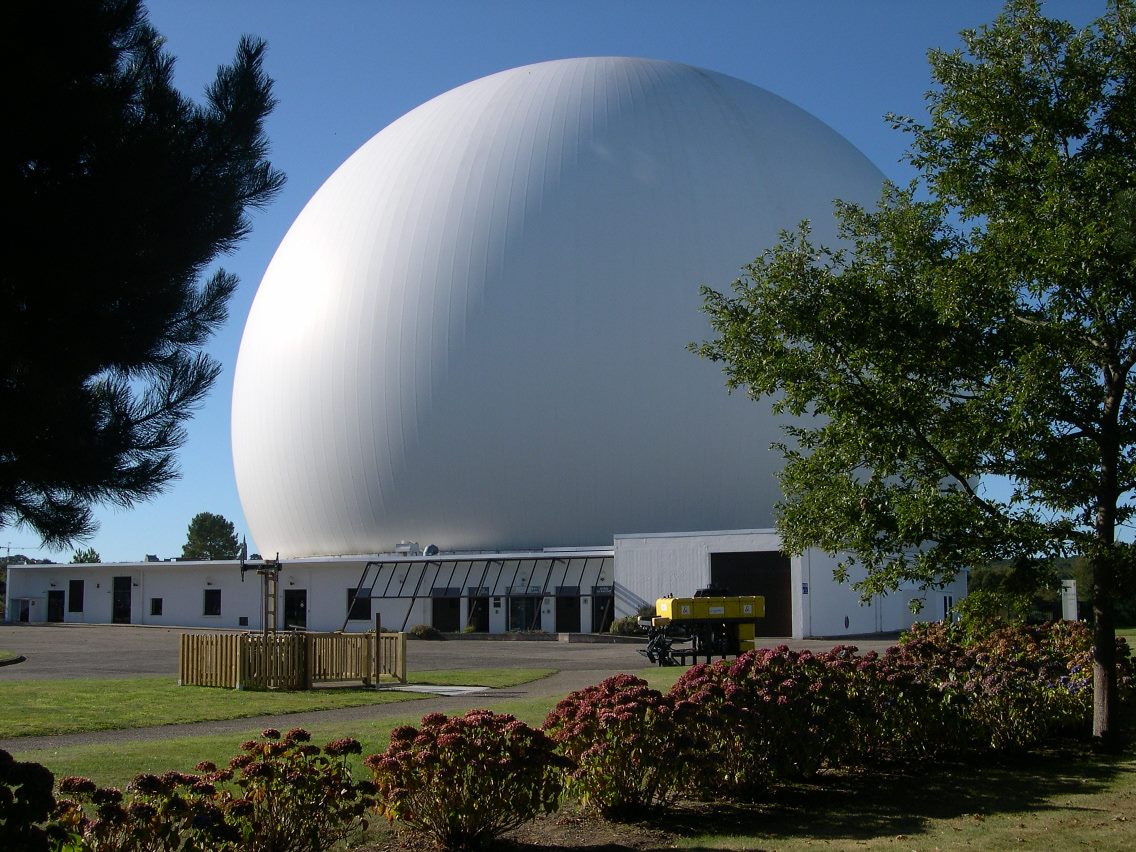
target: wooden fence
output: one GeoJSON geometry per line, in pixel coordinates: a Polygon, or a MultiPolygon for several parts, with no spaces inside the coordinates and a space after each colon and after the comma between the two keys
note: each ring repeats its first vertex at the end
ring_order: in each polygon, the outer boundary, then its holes
{"type": "Polygon", "coordinates": [[[390,676],[402,683],[406,683],[407,677],[407,661],[406,650],[407,634],[403,632],[395,633],[388,633],[376,632],[376,650],[373,669],[377,679],[384,675],[390,676]]]}
{"type": "Polygon", "coordinates": [[[272,689],[298,690],[310,688],[316,682],[360,680],[367,685],[385,675],[406,682],[406,634],[362,634],[283,632],[266,635],[258,633],[224,634],[182,634],[180,641],[179,666],[179,684],[261,690],[272,689]]]}
{"type": "Polygon", "coordinates": [[[237,689],[262,690],[274,689],[287,690],[300,690],[310,688],[312,683],[311,672],[307,662],[310,658],[307,636],[300,633],[282,633],[268,634],[250,633],[237,636],[240,651],[238,677],[235,685],[237,689]]]}

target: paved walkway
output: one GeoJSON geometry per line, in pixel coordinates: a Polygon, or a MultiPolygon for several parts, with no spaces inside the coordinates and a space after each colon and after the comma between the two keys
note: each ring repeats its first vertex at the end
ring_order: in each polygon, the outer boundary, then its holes
{"type": "MultiPolygon", "coordinates": [[[[444,642],[410,641],[408,645],[408,669],[414,672],[461,669],[502,668],[554,669],[555,675],[515,687],[461,695],[430,695],[413,701],[290,714],[142,728],[107,730],[51,737],[29,737],[0,740],[0,749],[15,751],[244,732],[267,727],[290,728],[345,721],[366,721],[395,717],[419,718],[430,711],[453,713],[514,699],[559,697],[598,682],[614,673],[641,671],[648,663],[638,652],[642,642],[598,643],[572,643],[556,641],[453,640],[444,642]]],[[[0,625],[0,648],[25,656],[26,662],[0,668],[0,701],[5,682],[30,679],[105,678],[163,675],[176,679],[179,629],[126,626],[60,625],[0,625]]],[[[770,640],[768,644],[823,650],[833,646],[834,640],[770,640]]],[[[882,650],[895,640],[842,640],[865,650],[882,650]]]]}

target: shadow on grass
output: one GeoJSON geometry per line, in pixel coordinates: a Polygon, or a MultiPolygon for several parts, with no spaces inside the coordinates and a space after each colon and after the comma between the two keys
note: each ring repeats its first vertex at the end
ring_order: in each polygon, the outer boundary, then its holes
{"type": "Polygon", "coordinates": [[[1101,792],[1123,769],[1121,765],[1132,757],[1093,754],[1084,743],[1060,743],[1036,753],[963,762],[938,762],[929,765],[885,766],[866,773],[822,776],[812,783],[777,788],[768,800],[751,805],[712,803],[678,808],[667,814],[665,829],[684,837],[758,835],[775,844],[779,838],[809,838],[835,840],[866,840],[881,836],[918,835],[930,821],[1013,812],[1053,810],[1052,800],[1063,795],[1101,792]]]}
{"type": "MultiPolygon", "coordinates": [[[[1132,772],[1132,752],[1114,756],[1094,754],[1084,742],[1059,742],[1032,754],[971,761],[880,767],[868,772],[821,776],[813,783],[780,787],[765,800],[754,804],[685,803],[626,822],[612,822],[568,802],[555,814],[539,817],[501,839],[494,848],[517,852],[660,852],[679,843],[724,842],[728,847],[685,846],[689,849],[712,848],[776,849],[805,840],[842,848],[879,838],[914,837],[933,830],[934,825],[961,818],[969,822],[1007,813],[1087,811],[1062,800],[1065,796],[1106,793],[1122,773],[1132,772]]],[[[403,836],[403,845],[376,845],[367,849],[427,849],[426,841],[403,836]]]]}

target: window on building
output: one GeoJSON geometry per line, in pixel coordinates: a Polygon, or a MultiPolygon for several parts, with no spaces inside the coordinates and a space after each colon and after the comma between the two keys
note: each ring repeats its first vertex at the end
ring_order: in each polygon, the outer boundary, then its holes
{"type": "Polygon", "coordinates": [[[541,618],[540,607],[542,598],[535,596],[509,596],[508,601],[508,630],[513,631],[529,631],[541,629],[541,618]]]}
{"type": "Polygon", "coordinates": [[[204,591],[203,606],[203,615],[208,616],[221,616],[221,590],[217,589],[207,589],[204,591]]]}
{"type": "Polygon", "coordinates": [[[347,591],[347,602],[348,620],[364,620],[368,621],[372,618],[371,603],[371,598],[367,597],[362,597],[355,599],[356,588],[349,588],[347,591]]]}
{"type": "Polygon", "coordinates": [[[150,598],[150,616],[161,616],[163,613],[163,599],[159,597],[150,598]]]}
{"type": "Polygon", "coordinates": [[[84,609],[84,580],[69,580],[68,603],[68,611],[74,613],[81,613],[84,609]]]}

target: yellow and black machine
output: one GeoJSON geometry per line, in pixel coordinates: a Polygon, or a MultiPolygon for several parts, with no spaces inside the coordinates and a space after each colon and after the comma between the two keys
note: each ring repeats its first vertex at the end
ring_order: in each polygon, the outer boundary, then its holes
{"type": "Polygon", "coordinates": [[[709,663],[714,656],[734,656],[753,647],[757,620],[765,616],[765,598],[760,596],[732,596],[726,589],[712,588],[697,590],[692,598],[663,597],[656,600],[656,615],[649,620],[647,647],[640,650],[651,662],[663,666],[687,664],[688,659],[695,663],[703,656],[709,663]]]}

